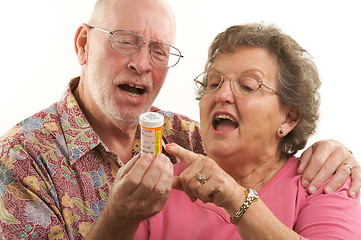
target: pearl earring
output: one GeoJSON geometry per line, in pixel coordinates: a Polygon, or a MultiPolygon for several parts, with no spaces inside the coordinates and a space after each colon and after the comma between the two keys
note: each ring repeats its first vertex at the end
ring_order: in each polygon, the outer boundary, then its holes
{"type": "Polygon", "coordinates": [[[278,132],[281,134],[283,134],[283,130],[282,129],[278,132]]]}

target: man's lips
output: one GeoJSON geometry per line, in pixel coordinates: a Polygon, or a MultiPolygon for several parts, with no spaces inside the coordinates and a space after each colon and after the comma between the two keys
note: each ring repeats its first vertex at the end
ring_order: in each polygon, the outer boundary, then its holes
{"type": "Polygon", "coordinates": [[[134,97],[140,96],[144,94],[146,92],[146,88],[143,86],[136,85],[130,84],[121,84],[117,86],[121,89],[121,90],[134,97]]]}

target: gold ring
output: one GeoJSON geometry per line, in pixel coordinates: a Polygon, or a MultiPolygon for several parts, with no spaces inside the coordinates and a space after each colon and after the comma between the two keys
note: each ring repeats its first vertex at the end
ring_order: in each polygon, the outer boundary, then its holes
{"type": "Polygon", "coordinates": [[[204,175],[200,173],[197,173],[195,177],[195,179],[199,181],[202,185],[206,183],[208,181],[206,180],[204,175]]]}
{"type": "Polygon", "coordinates": [[[341,165],[344,165],[349,168],[350,171],[352,171],[352,166],[348,163],[344,163],[341,165]]]}

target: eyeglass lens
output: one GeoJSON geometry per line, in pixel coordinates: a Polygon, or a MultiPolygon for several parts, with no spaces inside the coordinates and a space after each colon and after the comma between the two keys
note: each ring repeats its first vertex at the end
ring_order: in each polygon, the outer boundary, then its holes
{"type": "MultiPolygon", "coordinates": [[[[144,43],[142,38],[139,36],[130,32],[119,30],[113,33],[111,37],[111,45],[113,49],[122,54],[130,55],[135,53],[140,50],[144,43]]],[[[158,42],[154,42],[149,44],[150,50],[150,55],[154,63],[160,66],[165,67],[171,67],[177,64],[181,58],[181,54],[179,50],[167,44],[158,42]]]]}
{"type": "MultiPolygon", "coordinates": [[[[246,95],[254,92],[258,90],[260,84],[258,79],[251,75],[245,74],[238,74],[232,78],[232,84],[233,90],[237,93],[241,95],[246,95]]],[[[225,77],[224,77],[217,72],[215,71],[210,70],[208,73],[204,73],[198,77],[196,83],[197,87],[205,93],[208,93],[213,92],[219,88],[223,83],[225,77]]]]}

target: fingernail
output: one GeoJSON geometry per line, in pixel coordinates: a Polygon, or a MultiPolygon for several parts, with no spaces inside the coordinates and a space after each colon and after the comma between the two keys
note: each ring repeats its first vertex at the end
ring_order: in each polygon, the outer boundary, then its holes
{"type": "Polygon", "coordinates": [[[356,196],[355,192],[351,192],[350,194],[353,199],[356,197],[356,196]]]}
{"type": "Polygon", "coordinates": [[[151,156],[148,154],[147,154],[143,156],[143,161],[149,164],[152,160],[151,156]]]}
{"type": "Polygon", "coordinates": [[[309,192],[312,194],[314,194],[317,190],[318,189],[314,186],[312,186],[309,188],[309,192]]]}
{"type": "Polygon", "coordinates": [[[308,187],[308,186],[310,182],[308,180],[304,179],[302,182],[302,184],[304,187],[308,187]]]}
{"type": "Polygon", "coordinates": [[[333,193],[333,189],[329,186],[327,186],[326,188],[325,186],[324,192],[328,194],[333,193]]]}
{"type": "Polygon", "coordinates": [[[167,160],[165,156],[160,154],[161,155],[157,155],[157,157],[164,165],[167,161],[167,160]]]}

